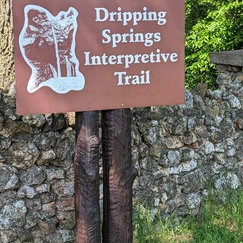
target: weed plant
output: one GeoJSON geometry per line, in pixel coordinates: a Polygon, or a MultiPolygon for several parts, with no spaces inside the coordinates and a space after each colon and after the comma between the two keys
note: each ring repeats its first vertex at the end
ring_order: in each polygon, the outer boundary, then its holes
{"type": "Polygon", "coordinates": [[[186,217],[179,217],[175,215],[172,215],[166,218],[161,217],[157,214],[155,215],[147,208],[138,203],[134,215],[134,243],[243,243],[243,190],[232,193],[228,193],[227,197],[216,196],[211,193],[210,192],[207,198],[202,204],[199,215],[195,216],[192,214],[186,217]]]}

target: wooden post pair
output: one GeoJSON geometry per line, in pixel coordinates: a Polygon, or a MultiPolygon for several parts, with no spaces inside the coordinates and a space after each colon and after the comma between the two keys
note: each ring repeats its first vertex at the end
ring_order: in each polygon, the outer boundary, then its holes
{"type": "Polygon", "coordinates": [[[76,150],[74,163],[75,175],[75,187],[76,231],[76,243],[100,243],[102,238],[103,243],[132,243],[132,185],[137,173],[135,168],[132,166],[131,145],[131,124],[130,109],[113,110],[102,111],[102,143],[103,165],[103,207],[103,218],[102,237],[100,233],[100,218],[99,195],[99,132],[98,117],[99,113],[97,111],[83,112],[76,113],[76,150]]]}

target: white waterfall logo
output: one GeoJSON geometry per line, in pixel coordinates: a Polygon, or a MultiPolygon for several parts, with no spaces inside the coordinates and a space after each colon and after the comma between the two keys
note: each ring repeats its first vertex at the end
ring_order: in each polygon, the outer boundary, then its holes
{"type": "Polygon", "coordinates": [[[72,90],[83,90],[85,83],[85,79],[83,75],[79,70],[79,62],[75,53],[75,38],[78,25],[77,20],[78,13],[75,8],[71,7],[66,12],[62,11],[56,16],[53,16],[49,11],[42,7],[34,5],[27,5],[24,10],[25,18],[25,22],[19,37],[19,44],[21,53],[27,64],[31,67],[32,73],[27,86],[28,93],[32,93],[45,86],[49,87],[54,91],[60,94],[64,94],[72,90]]]}

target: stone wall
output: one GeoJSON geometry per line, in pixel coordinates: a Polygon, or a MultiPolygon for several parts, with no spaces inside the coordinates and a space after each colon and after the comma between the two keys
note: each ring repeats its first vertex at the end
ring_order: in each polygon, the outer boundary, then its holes
{"type": "Polygon", "coordinates": [[[67,126],[66,121],[64,116],[59,114],[30,116],[19,117],[15,115],[14,101],[11,97],[7,97],[0,93],[0,243],[13,242],[50,242],[54,243],[69,242],[74,242],[74,235],[73,230],[75,225],[74,204],[74,188],[73,183],[74,179],[73,166],[72,167],[74,151],[75,134],[72,128],[67,126]]]}
{"type": "MultiPolygon", "coordinates": [[[[186,91],[186,103],[182,105],[132,109],[132,134],[133,138],[132,151],[134,164],[138,170],[139,174],[134,184],[134,198],[152,209],[165,215],[175,212],[180,215],[185,215],[190,212],[197,213],[202,200],[207,194],[210,186],[215,192],[221,192],[228,187],[236,190],[243,181],[243,71],[241,67],[221,64],[217,65],[219,73],[217,80],[220,89],[212,91],[202,84],[197,87],[193,92],[186,91]]],[[[74,235],[75,219],[74,212],[73,159],[75,147],[75,134],[69,114],[54,114],[27,116],[17,116],[15,112],[15,103],[14,92],[7,95],[1,92],[0,97],[0,243],[16,242],[50,242],[55,243],[74,242],[74,235]]]]}
{"type": "MultiPolygon", "coordinates": [[[[243,67],[218,64],[217,67],[219,72],[217,80],[220,89],[212,91],[207,89],[206,85],[200,84],[191,92],[186,91],[186,102],[184,105],[144,108],[134,110],[133,117],[133,135],[134,139],[133,150],[134,161],[139,173],[134,185],[134,196],[151,207],[161,211],[166,215],[176,212],[180,215],[185,215],[191,212],[197,214],[202,201],[208,194],[208,189],[212,190],[216,193],[220,194],[229,189],[237,189],[243,181],[243,67]]],[[[243,59],[243,50],[239,58],[243,59]]]]}

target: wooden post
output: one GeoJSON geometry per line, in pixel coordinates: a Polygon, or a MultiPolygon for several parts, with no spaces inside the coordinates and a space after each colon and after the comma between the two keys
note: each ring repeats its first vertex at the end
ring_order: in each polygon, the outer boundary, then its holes
{"type": "Polygon", "coordinates": [[[94,111],[89,112],[76,112],[76,150],[74,163],[75,173],[75,199],[76,221],[76,243],[101,243],[100,228],[100,219],[99,196],[99,148],[98,125],[98,112],[94,111]]]}
{"type": "Polygon", "coordinates": [[[132,243],[132,185],[137,173],[135,168],[132,166],[131,145],[131,126],[130,109],[121,109],[117,110],[103,111],[102,122],[102,127],[103,135],[102,139],[103,157],[104,182],[103,186],[104,188],[104,192],[103,239],[103,243],[132,243]]]}

